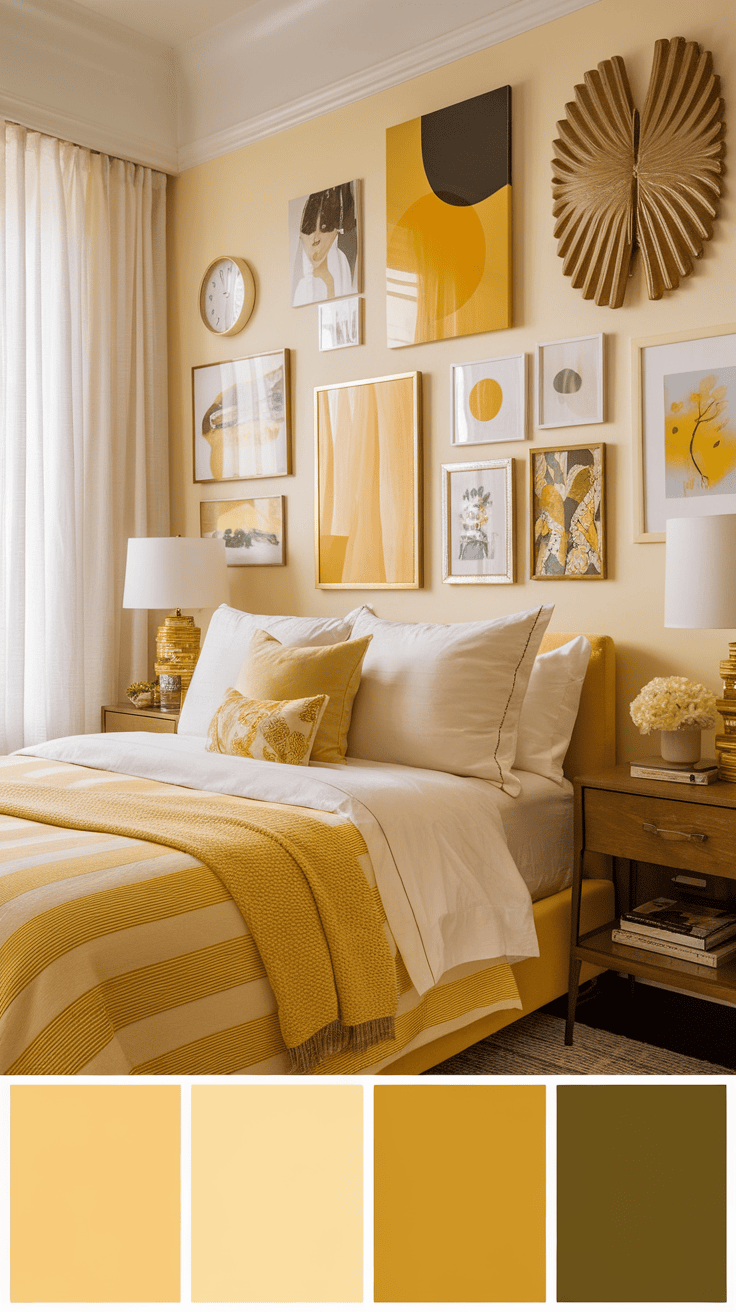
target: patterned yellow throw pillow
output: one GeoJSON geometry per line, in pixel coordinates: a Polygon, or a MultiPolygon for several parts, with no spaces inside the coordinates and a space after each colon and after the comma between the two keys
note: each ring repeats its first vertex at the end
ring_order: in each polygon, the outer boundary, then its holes
{"type": "Polygon", "coordinates": [[[215,714],[210,724],[207,746],[208,751],[260,760],[297,765],[308,765],[313,744],[329,698],[326,694],[289,701],[257,701],[246,697],[229,687],[224,701],[215,714]]]}

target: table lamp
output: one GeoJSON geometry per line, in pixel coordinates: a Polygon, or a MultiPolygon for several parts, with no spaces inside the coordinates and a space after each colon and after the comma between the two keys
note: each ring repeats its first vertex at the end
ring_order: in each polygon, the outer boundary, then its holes
{"type": "Polygon", "coordinates": [[[161,538],[129,538],[123,601],[123,608],[174,610],[157,630],[155,671],[160,680],[162,709],[177,710],[183,703],[200,652],[200,629],[195,627],[193,616],[180,613],[182,607],[214,608],[228,599],[226,555],[224,541],[218,538],[159,537],[161,538]]]}
{"type": "MultiPolygon", "coordinates": [[[[665,628],[736,629],[736,514],[667,519],[666,526],[665,628]]],[[[736,642],[730,642],[728,659],[720,662],[720,672],[723,683],[723,698],[715,704],[724,721],[724,733],[716,735],[715,744],[720,778],[736,782],[736,642]]]]}

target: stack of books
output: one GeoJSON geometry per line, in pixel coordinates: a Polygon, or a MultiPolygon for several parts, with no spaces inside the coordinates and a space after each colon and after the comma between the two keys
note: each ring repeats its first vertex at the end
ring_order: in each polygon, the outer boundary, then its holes
{"type": "Polygon", "coordinates": [[[630,946],[712,967],[716,967],[736,953],[736,911],[729,908],[683,900],[658,897],[621,915],[620,926],[612,931],[612,941],[630,946]]]}
{"type": "Polygon", "coordinates": [[[651,756],[630,762],[630,773],[632,777],[684,783],[705,785],[716,781],[719,776],[718,763],[715,759],[705,758],[691,764],[674,763],[666,760],[660,756],[651,756]]]}

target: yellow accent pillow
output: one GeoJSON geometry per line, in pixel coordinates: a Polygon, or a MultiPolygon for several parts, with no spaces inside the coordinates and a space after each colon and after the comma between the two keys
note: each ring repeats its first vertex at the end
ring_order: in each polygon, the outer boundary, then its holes
{"type": "Polygon", "coordinates": [[[317,732],[312,751],[312,760],[316,762],[344,763],[353,702],[360,683],[363,660],[372,635],[355,640],[351,639],[330,646],[310,647],[285,646],[264,630],[256,630],[234,687],[249,698],[291,699],[315,696],[327,692],[329,703],[317,732]]]}
{"type": "Polygon", "coordinates": [[[315,738],[329,699],[325,694],[303,699],[283,701],[257,701],[246,698],[233,688],[229,688],[224,701],[215,714],[210,725],[206,750],[224,754],[295,765],[308,765],[315,738]]]}

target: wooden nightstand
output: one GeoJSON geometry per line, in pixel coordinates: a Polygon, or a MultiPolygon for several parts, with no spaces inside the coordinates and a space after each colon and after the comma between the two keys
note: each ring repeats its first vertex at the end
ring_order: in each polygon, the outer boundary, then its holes
{"type": "MultiPolygon", "coordinates": [[[[616,870],[621,910],[630,910],[632,861],[733,880],[736,899],[736,785],[720,781],[706,786],[679,784],[632,778],[628,765],[575,780],[574,863],[572,894],[572,932],[566,1044],[572,1042],[580,969],[582,961],[661,983],[707,997],[736,1002],[736,957],[712,968],[612,942],[611,933],[618,920],[581,936],[579,931],[581,879],[584,853],[597,851],[618,862],[616,870]]],[[[687,896],[688,888],[675,885],[673,896],[687,896]]]]}
{"type": "Polygon", "coordinates": [[[160,733],[176,733],[180,712],[163,711],[158,708],[138,708],[129,702],[115,705],[106,705],[101,708],[101,732],[146,731],[160,733]]]}

